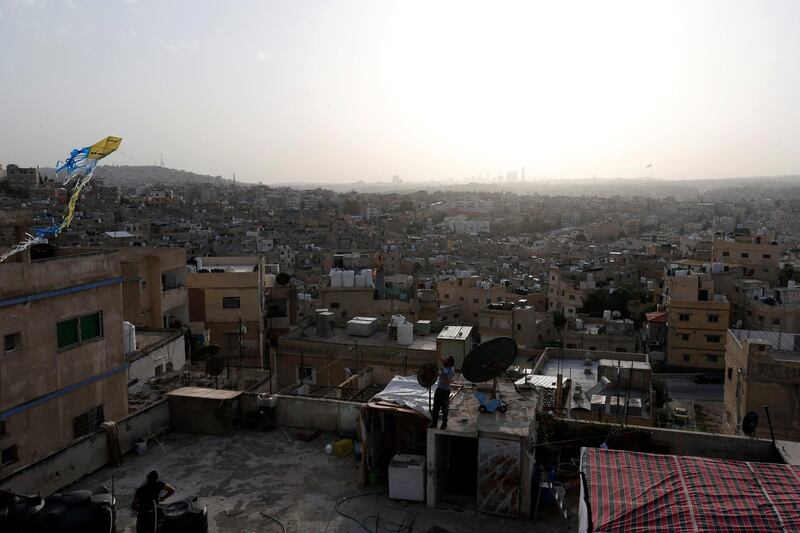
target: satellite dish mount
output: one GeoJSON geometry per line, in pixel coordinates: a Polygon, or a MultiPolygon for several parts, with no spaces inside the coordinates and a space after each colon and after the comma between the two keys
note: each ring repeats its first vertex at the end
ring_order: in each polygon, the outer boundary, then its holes
{"type": "Polygon", "coordinates": [[[470,352],[464,360],[462,372],[466,380],[477,383],[492,381],[492,399],[488,399],[483,392],[475,392],[474,395],[480,403],[479,409],[480,413],[495,412],[506,413],[507,405],[501,398],[496,378],[506,373],[507,369],[515,360],[517,353],[517,343],[510,337],[498,337],[481,344],[470,352]]]}

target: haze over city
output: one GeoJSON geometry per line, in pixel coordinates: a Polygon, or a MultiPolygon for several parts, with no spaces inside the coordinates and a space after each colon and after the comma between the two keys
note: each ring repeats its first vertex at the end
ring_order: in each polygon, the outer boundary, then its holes
{"type": "Polygon", "coordinates": [[[234,2],[0,1],[0,64],[6,80],[0,87],[5,128],[0,131],[0,160],[51,167],[70,147],[112,134],[126,139],[111,165],[146,165],[165,159],[165,166],[252,182],[276,183],[390,180],[395,174],[407,181],[495,176],[524,166],[531,178],[699,178],[796,174],[800,165],[798,146],[800,63],[800,5],[795,2],[490,2],[234,2]]]}

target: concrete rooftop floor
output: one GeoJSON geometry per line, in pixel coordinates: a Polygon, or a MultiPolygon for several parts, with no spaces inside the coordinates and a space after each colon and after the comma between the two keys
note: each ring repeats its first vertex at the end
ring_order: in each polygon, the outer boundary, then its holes
{"type": "Polygon", "coordinates": [[[336,512],[335,505],[342,497],[384,491],[384,495],[371,495],[347,501],[340,506],[340,510],[357,517],[375,532],[375,519],[367,516],[379,514],[387,528],[395,527],[407,517],[406,510],[415,516],[413,531],[424,532],[436,525],[448,532],[502,531],[511,533],[535,531],[545,533],[577,530],[577,517],[575,504],[568,522],[551,509],[541,513],[537,523],[479,514],[471,510],[445,509],[428,509],[423,504],[400,502],[388,498],[386,480],[382,480],[380,486],[359,489],[357,485],[358,467],[352,455],[342,458],[324,455],[324,444],[334,439],[334,435],[325,435],[311,442],[297,441],[290,430],[277,429],[264,433],[240,429],[231,437],[168,433],[158,444],[150,440],[144,456],[126,455],[122,467],[102,469],[74,485],[72,489],[89,488],[101,483],[111,488],[111,479],[114,474],[118,508],[118,533],[135,533],[135,514],[129,509],[133,494],[150,470],[156,469],[163,480],[173,485],[178,492],[167,502],[193,496],[208,507],[210,533],[281,532],[281,527],[263,516],[264,512],[281,520],[290,532],[365,532],[360,526],[336,512]]]}

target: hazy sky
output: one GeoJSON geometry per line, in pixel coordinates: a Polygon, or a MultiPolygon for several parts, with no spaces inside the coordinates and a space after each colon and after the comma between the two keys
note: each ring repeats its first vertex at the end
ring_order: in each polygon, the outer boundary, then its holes
{"type": "Polygon", "coordinates": [[[151,164],[163,153],[166,166],[252,181],[317,181],[388,180],[395,173],[412,180],[499,174],[525,165],[528,177],[709,177],[800,173],[800,1],[579,2],[351,1],[168,1],[0,0],[0,162],[50,166],[75,146],[90,144],[108,134],[123,136],[123,147],[107,162],[119,164],[151,164]]]}

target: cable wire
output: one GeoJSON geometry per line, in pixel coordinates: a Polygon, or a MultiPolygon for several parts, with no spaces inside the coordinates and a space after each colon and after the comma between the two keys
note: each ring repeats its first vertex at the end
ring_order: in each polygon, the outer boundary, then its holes
{"type": "Polygon", "coordinates": [[[263,511],[261,511],[261,514],[265,517],[271,520],[281,526],[283,533],[287,533],[289,531],[288,530],[285,524],[278,519],[270,515],[263,511]]]}

